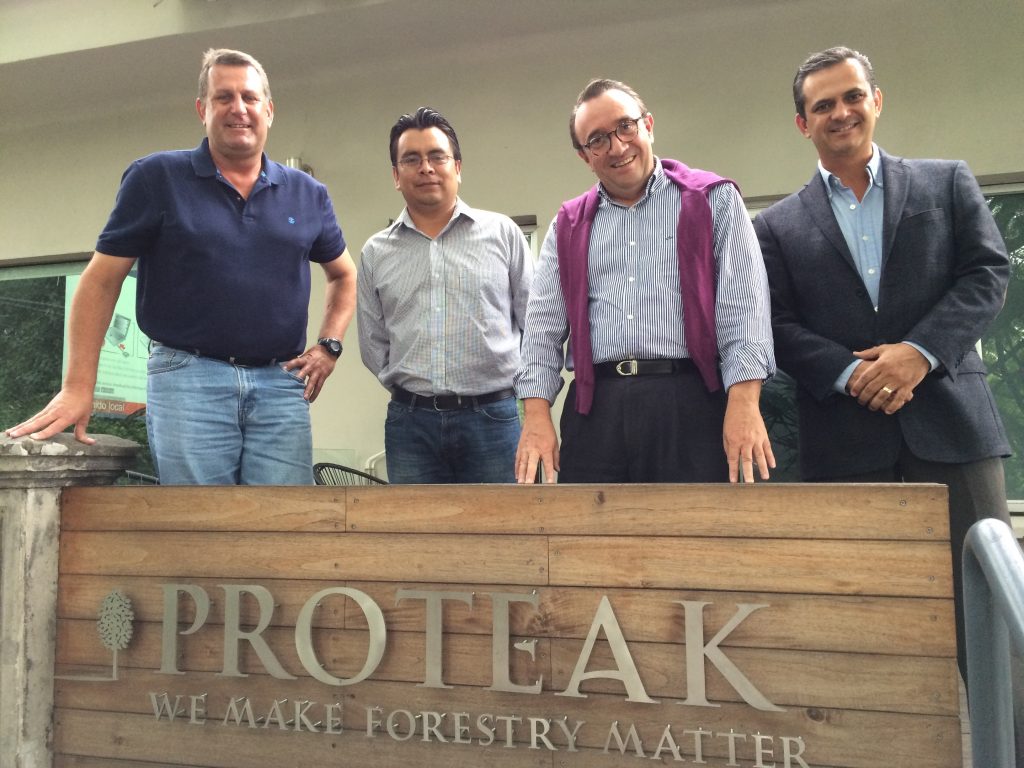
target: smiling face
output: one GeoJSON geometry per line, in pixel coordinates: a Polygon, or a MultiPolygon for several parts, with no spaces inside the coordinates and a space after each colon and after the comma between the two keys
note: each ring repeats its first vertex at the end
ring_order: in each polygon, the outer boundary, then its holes
{"type": "Polygon", "coordinates": [[[801,133],[814,143],[823,165],[832,171],[832,166],[853,163],[865,163],[871,158],[874,127],[882,109],[882,92],[877,89],[872,89],[860,63],[853,59],[847,59],[840,63],[809,74],[803,84],[806,117],[796,115],[796,124],[801,133]]]}
{"type": "MultiPolygon", "coordinates": [[[[648,114],[639,121],[637,136],[625,143],[612,132],[609,149],[596,156],[587,149],[578,150],[578,154],[596,175],[612,199],[627,205],[634,203],[643,195],[647,182],[654,170],[653,137],[653,116],[648,114]]],[[[582,145],[597,136],[614,130],[622,119],[638,119],[644,113],[636,100],[621,90],[611,89],[581,104],[575,116],[575,133],[582,145]]]]}
{"type": "Polygon", "coordinates": [[[398,164],[393,170],[395,186],[402,194],[409,209],[415,212],[432,213],[454,209],[461,179],[461,161],[453,159],[454,153],[449,139],[442,130],[435,126],[423,129],[408,129],[398,137],[396,157],[398,164]],[[435,166],[427,158],[439,154],[449,156],[447,162],[435,166]],[[419,158],[419,164],[402,165],[402,159],[419,158]]]}
{"type": "Polygon", "coordinates": [[[249,159],[262,154],[273,118],[273,104],[266,96],[259,73],[252,66],[238,66],[216,65],[210,69],[208,93],[205,100],[197,100],[196,106],[198,114],[206,129],[212,155],[216,161],[233,161],[249,159]]]}

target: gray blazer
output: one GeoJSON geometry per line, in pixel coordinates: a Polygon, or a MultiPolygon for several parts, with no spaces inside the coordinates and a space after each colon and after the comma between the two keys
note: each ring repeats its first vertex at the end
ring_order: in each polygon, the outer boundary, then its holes
{"type": "Polygon", "coordinates": [[[884,202],[882,273],[876,313],[831,208],[824,182],[817,171],[807,186],[760,213],[754,223],[766,265],[771,292],[774,340],[778,365],[796,379],[802,476],[807,479],[848,475],[894,466],[903,439],[915,455],[928,461],[960,463],[1011,453],[975,344],[1002,308],[1010,269],[1005,245],[972,174],[963,161],[907,160],[881,152],[884,202]],[[851,351],[905,340],[917,343],[936,357],[940,365],[915,388],[913,399],[892,416],[872,412],[831,388],[842,371],[855,359],[851,351]]]}

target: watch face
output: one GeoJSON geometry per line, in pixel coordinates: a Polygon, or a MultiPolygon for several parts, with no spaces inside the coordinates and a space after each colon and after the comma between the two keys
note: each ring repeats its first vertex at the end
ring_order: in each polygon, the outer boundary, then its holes
{"type": "Polygon", "coordinates": [[[317,342],[326,348],[333,356],[338,357],[342,351],[342,345],[340,341],[336,339],[321,339],[317,342]]]}

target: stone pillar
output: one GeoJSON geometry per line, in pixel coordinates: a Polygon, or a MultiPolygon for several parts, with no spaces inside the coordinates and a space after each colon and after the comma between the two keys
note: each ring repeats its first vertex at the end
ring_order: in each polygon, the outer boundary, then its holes
{"type": "Polygon", "coordinates": [[[50,768],[52,761],[52,716],[61,488],[70,485],[110,485],[132,464],[139,447],[136,443],[112,436],[96,435],[96,445],[81,444],[66,432],[42,442],[25,437],[13,440],[0,433],[0,768],[50,768]]]}

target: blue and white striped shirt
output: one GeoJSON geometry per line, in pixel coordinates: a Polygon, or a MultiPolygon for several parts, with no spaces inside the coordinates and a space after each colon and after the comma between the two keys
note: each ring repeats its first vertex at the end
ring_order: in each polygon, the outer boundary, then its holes
{"type": "MultiPolygon", "coordinates": [[[[589,320],[594,363],[626,359],[684,358],[689,356],[685,343],[676,232],[681,208],[680,190],[666,177],[658,160],[644,196],[629,208],[612,201],[601,187],[600,202],[591,231],[588,262],[589,320]]],[[[740,381],[767,379],[775,373],[775,364],[770,321],[770,304],[766,274],[754,230],[736,188],[726,183],[713,189],[709,197],[712,214],[717,278],[715,311],[721,374],[726,388],[740,381]]],[[[553,220],[543,245],[528,310],[522,355],[523,361],[515,380],[518,398],[538,397],[553,401],[561,386],[561,368],[572,369],[571,355],[562,355],[569,328],[559,279],[555,227],[553,220]]]]}
{"type": "Polygon", "coordinates": [[[505,215],[472,208],[458,200],[451,220],[437,237],[431,239],[417,229],[406,209],[392,225],[371,237],[364,246],[358,276],[358,330],[361,358],[368,369],[389,389],[396,386],[421,395],[479,395],[510,387],[520,360],[520,344],[533,270],[527,242],[520,228],[505,215]]]}

